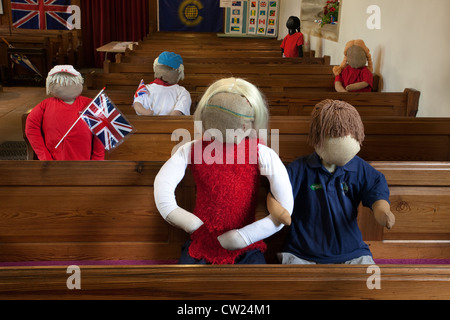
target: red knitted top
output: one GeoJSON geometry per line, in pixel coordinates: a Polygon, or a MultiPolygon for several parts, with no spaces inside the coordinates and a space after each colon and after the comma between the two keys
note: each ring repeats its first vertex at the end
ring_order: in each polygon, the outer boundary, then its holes
{"type": "Polygon", "coordinates": [[[259,249],[263,253],[267,247],[263,241],[258,242],[240,250],[228,251],[221,246],[217,237],[228,231],[241,228],[255,221],[255,210],[257,202],[260,175],[257,158],[258,151],[257,147],[258,143],[252,143],[247,137],[239,146],[234,145],[234,164],[226,164],[226,144],[221,144],[222,148],[214,147],[217,143],[201,141],[195,142],[191,153],[192,161],[190,167],[197,186],[197,195],[194,213],[205,224],[191,235],[192,244],[189,249],[189,254],[195,259],[205,259],[208,263],[217,264],[234,264],[239,256],[250,250],[259,249]],[[244,162],[238,160],[242,154],[238,150],[244,142],[245,146],[245,164],[237,164],[244,162]],[[200,162],[195,154],[196,146],[199,142],[203,145],[197,150],[202,150],[201,164],[195,164],[200,162]],[[223,164],[211,163],[215,159],[223,159],[223,164]]]}

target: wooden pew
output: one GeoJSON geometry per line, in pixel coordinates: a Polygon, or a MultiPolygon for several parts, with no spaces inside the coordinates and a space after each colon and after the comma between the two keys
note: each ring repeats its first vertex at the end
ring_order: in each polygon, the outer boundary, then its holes
{"type": "MultiPolygon", "coordinates": [[[[368,161],[450,161],[450,120],[446,118],[418,118],[396,117],[363,117],[366,138],[359,156],[368,161]]],[[[164,161],[169,159],[175,147],[190,141],[195,138],[193,116],[179,117],[143,117],[127,115],[127,117],[137,130],[124,144],[106,155],[107,160],[164,161]]],[[[314,151],[307,143],[307,138],[309,133],[310,117],[282,116],[275,116],[271,118],[268,134],[268,143],[278,150],[281,159],[285,162],[291,162],[300,156],[308,154],[314,151]]],[[[27,159],[32,160],[36,158],[30,145],[27,159]]],[[[25,140],[29,144],[25,136],[25,140]]]]}
{"type": "MultiPolygon", "coordinates": [[[[450,119],[442,118],[373,117],[364,117],[363,120],[365,127],[366,138],[359,156],[368,161],[450,161],[450,119]]],[[[138,131],[118,148],[107,154],[107,160],[141,160],[166,161],[170,156],[174,148],[181,143],[186,143],[185,139],[194,137],[194,125],[192,117],[148,117],[128,116],[128,118],[138,131]],[[186,134],[187,138],[183,138],[180,133],[186,134]],[[175,141],[171,141],[173,132],[175,141]]],[[[274,130],[279,130],[279,153],[282,160],[289,163],[300,156],[314,151],[307,143],[307,138],[309,131],[310,117],[298,117],[294,116],[282,117],[273,116],[270,122],[269,134],[274,130]]]]}
{"type": "MultiPolygon", "coordinates": [[[[223,74],[227,73],[236,76],[245,77],[250,74],[263,75],[311,75],[332,75],[332,66],[297,64],[230,64],[219,62],[207,64],[202,62],[198,63],[193,62],[191,63],[184,63],[186,75],[215,74],[223,74]]],[[[154,74],[153,68],[153,64],[131,63],[109,63],[109,61],[105,61],[104,66],[104,73],[147,73],[154,74]]]]}
{"type": "MultiPolygon", "coordinates": [[[[357,109],[361,116],[397,116],[416,117],[419,108],[420,92],[414,89],[407,88],[402,92],[384,92],[362,93],[348,93],[326,92],[321,93],[307,92],[299,94],[294,92],[281,93],[273,92],[263,92],[267,101],[271,116],[309,116],[317,103],[325,99],[342,100],[351,104],[357,109]]],[[[136,115],[135,111],[131,106],[133,102],[135,89],[134,91],[130,90],[107,90],[107,94],[124,115],[136,115]]],[[[192,92],[191,96],[193,103],[191,109],[191,115],[195,112],[197,104],[201,100],[202,93],[198,92],[192,92]]],[[[93,98],[98,94],[98,90],[84,90],[83,95],[93,98]]]]}
{"type": "MultiPolygon", "coordinates": [[[[272,256],[280,247],[284,231],[266,240],[270,249],[267,254],[269,266],[207,266],[203,267],[169,266],[167,261],[178,259],[180,247],[187,237],[183,232],[170,226],[159,215],[153,201],[153,181],[162,163],[117,161],[95,162],[0,161],[0,199],[2,203],[0,233],[0,298],[5,299],[120,299],[127,298],[170,299],[336,299],[450,299],[450,265],[380,265],[382,290],[368,290],[367,282],[372,273],[364,266],[327,265],[323,266],[277,266],[272,256]],[[82,290],[67,290],[66,283],[68,277],[67,268],[73,264],[81,266],[82,290]],[[151,265],[165,260],[165,265],[151,265]]],[[[450,194],[450,163],[372,162],[373,166],[385,174],[391,190],[391,207],[397,219],[395,229],[380,231],[369,212],[360,209],[360,227],[376,259],[447,259],[450,255],[449,234],[450,194]]],[[[193,180],[189,171],[177,189],[177,201],[182,206],[192,211],[195,192],[193,180]]],[[[263,195],[267,190],[267,182],[262,185],[258,217],[265,216],[263,195]]]]}
{"type": "MultiPolygon", "coordinates": [[[[335,92],[334,79],[334,75],[273,75],[261,75],[249,74],[242,78],[252,83],[265,92],[296,92],[300,93],[309,92],[335,92]]],[[[120,73],[108,74],[90,73],[85,76],[86,89],[99,90],[105,87],[109,90],[128,90],[132,91],[136,89],[143,78],[147,84],[154,80],[154,73],[130,73],[118,74],[120,73]]],[[[223,78],[227,78],[234,75],[227,73],[211,74],[189,75],[182,81],[179,84],[186,88],[190,92],[204,92],[212,83],[223,78]]],[[[378,87],[379,77],[375,76],[373,92],[378,92],[378,87]]]]}
{"type": "MultiPolygon", "coordinates": [[[[315,57],[315,51],[311,52],[305,52],[304,58],[282,58],[281,56],[277,58],[269,57],[242,57],[238,59],[234,58],[224,57],[220,59],[220,62],[228,65],[231,64],[238,64],[242,65],[251,64],[278,65],[283,64],[307,64],[330,65],[331,56],[315,57]]],[[[153,65],[154,61],[158,55],[154,56],[150,55],[140,55],[139,52],[133,51],[126,51],[128,52],[116,54],[115,59],[115,63],[134,63],[149,64],[153,65]]],[[[186,65],[193,63],[214,64],[219,61],[215,58],[211,58],[207,56],[202,57],[183,57],[183,60],[186,65]]]]}
{"type": "Polygon", "coordinates": [[[31,43],[35,43],[36,40],[40,38],[47,38],[49,42],[45,44],[48,55],[49,67],[58,64],[70,64],[76,66],[78,65],[77,57],[81,54],[81,30],[71,30],[73,31],[65,30],[38,30],[18,29],[14,29],[6,31],[0,29],[0,37],[5,37],[12,45],[17,44],[21,46],[29,47],[31,43]]]}
{"type": "MultiPolygon", "coordinates": [[[[154,304],[150,304],[153,310],[176,315],[180,308],[199,306],[215,307],[218,314],[230,315],[232,300],[241,307],[239,312],[243,312],[243,305],[253,304],[258,306],[259,317],[274,315],[291,315],[292,300],[448,300],[450,296],[450,267],[445,265],[441,266],[380,266],[381,282],[381,289],[369,289],[367,284],[373,271],[366,266],[332,265],[306,266],[271,265],[238,267],[232,266],[109,266],[80,266],[81,290],[67,290],[68,266],[42,267],[0,268],[0,299],[8,300],[155,300],[154,304]],[[196,300],[215,301],[215,302],[195,302],[196,300]],[[231,301],[226,304],[220,301],[231,301]]],[[[106,314],[102,309],[101,314],[106,314]]]]}

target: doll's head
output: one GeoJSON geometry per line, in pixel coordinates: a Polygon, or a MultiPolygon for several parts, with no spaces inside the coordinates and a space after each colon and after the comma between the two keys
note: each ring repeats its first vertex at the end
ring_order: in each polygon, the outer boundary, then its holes
{"type": "Polygon", "coordinates": [[[166,51],[161,53],[159,57],[155,59],[154,64],[154,71],[156,79],[160,79],[170,84],[176,84],[180,81],[184,79],[184,69],[183,60],[181,56],[175,53],[166,51]]]}
{"type": "Polygon", "coordinates": [[[194,117],[194,121],[201,121],[204,131],[218,130],[220,133],[216,139],[221,137],[227,142],[233,141],[238,144],[246,137],[258,137],[260,130],[267,129],[268,123],[268,111],[266,102],[262,94],[257,87],[243,79],[237,78],[225,78],[216,82],[209,87],[198,104],[194,117]],[[230,136],[233,132],[240,134],[230,136]]]}
{"type": "Polygon", "coordinates": [[[82,76],[79,72],[75,70],[73,66],[69,65],[58,65],[53,68],[49,73],[46,82],[47,94],[55,97],[60,99],[65,102],[70,104],[74,102],[77,97],[81,95],[83,89],[83,85],[84,81],[82,76]]]}
{"type": "Polygon", "coordinates": [[[363,40],[353,40],[348,42],[345,48],[344,53],[344,59],[341,65],[333,68],[333,71],[336,76],[339,75],[346,66],[349,65],[353,68],[362,68],[368,64],[368,69],[373,73],[373,64],[371,55],[369,50],[366,46],[363,40]]]}
{"type": "Polygon", "coordinates": [[[360,150],[365,137],[363,124],[360,116],[357,110],[351,105],[343,101],[327,99],[316,105],[313,111],[308,142],[316,151],[323,161],[329,164],[339,166],[343,166],[353,159],[360,150]]]}
{"type": "Polygon", "coordinates": [[[299,18],[295,16],[290,16],[288,20],[287,19],[286,27],[288,28],[289,32],[291,35],[297,32],[300,32],[301,23],[299,18]]]}

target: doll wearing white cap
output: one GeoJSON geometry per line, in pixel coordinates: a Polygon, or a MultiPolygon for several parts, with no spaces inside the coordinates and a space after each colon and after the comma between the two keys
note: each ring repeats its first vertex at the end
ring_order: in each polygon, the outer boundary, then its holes
{"type": "Polygon", "coordinates": [[[190,93],[183,87],[177,83],[184,79],[184,68],[183,61],[180,55],[170,52],[164,51],[154,62],[155,80],[151,83],[144,86],[142,81],[141,85],[135,95],[133,106],[138,115],[147,116],[156,116],[173,115],[175,116],[190,115],[191,101],[190,93]]]}
{"type": "Polygon", "coordinates": [[[84,81],[82,75],[70,65],[58,65],[49,72],[46,83],[47,89],[47,94],[54,96],[44,100],[33,109],[27,118],[26,127],[26,135],[36,154],[39,160],[45,161],[58,160],[104,160],[104,146],[91,132],[84,121],[79,121],[57,149],[56,147],[59,142],[77,120],[82,112],[90,103],[92,99],[81,96],[84,81]]]}

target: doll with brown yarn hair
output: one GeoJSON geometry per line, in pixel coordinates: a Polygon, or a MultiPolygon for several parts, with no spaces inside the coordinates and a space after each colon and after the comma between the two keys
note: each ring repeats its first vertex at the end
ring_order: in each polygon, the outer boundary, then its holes
{"type": "Polygon", "coordinates": [[[390,209],[388,185],[384,176],[357,155],[360,150],[365,137],[363,124],[359,114],[355,108],[344,101],[325,100],[316,105],[313,111],[308,142],[315,149],[315,153],[299,158],[287,167],[293,191],[294,199],[294,210],[292,216],[292,221],[285,244],[279,258],[283,264],[309,264],[313,263],[328,264],[375,264],[368,245],[364,243],[358,226],[357,217],[359,204],[372,209],[376,222],[389,229],[393,227],[395,218],[390,209]]]}
{"type": "Polygon", "coordinates": [[[369,49],[365,44],[363,40],[352,40],[347,43],[344,52],[345,57],[340,66],[336,66],[333,68],[333,72],[336,77],[335,80],[335,88],[337,92],[371,92],[373,84],[373,64],[371,54],[369,49]]]}

